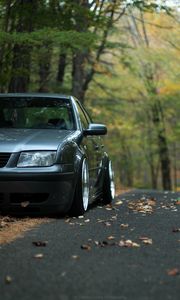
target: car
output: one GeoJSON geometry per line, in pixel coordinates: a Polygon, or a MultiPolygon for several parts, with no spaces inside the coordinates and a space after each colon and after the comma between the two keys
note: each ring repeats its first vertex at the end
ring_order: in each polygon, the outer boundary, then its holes
{"type": "Polygon", "coordinates": [[[107,129],[105,125],[93,123],[91,118],[83,106],[75,97],[71,96],[52,94],[9,93],[0,95],[0,208],[1,212],[15,213],[34,213],[41,214],[48,213],[69,214],[74,216],[83,215],[88,208],[88,205],[97,199],[101,200],[103,204],[108,204],[112,202],[115,194],[114,175],[110,158],[104,148],[101,136],[107,134],[107,129]]]}

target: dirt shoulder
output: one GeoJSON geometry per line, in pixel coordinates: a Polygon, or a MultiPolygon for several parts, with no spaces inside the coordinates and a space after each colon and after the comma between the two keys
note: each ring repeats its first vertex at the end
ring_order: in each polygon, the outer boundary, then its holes
{"type": "Polygon", "coordinates": [[[40,225],[40,224],[49,222],[51,220],[47,218],[29,218],[31,217],[23,218],[17,218],[6,216],[0,216],[0,245],[3,244],[8,243],[16,239],[16,238],[23,237],[25,232],[31,229],[36,226],[40,225]]]}

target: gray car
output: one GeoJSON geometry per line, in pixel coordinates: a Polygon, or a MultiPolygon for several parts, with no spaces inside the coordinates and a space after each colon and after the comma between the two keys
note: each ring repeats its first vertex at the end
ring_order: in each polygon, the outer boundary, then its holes
{"type": "Polygon", "coordinates": [[[114,184],[112,165],[108,155],[105,150],[100,136],[106,134],[107,130],[106,126],[99,124],[94,124],[89,115],[77,99],[71,96],[58,95],[54,94],[0,94],[0,210],[3,212],[18,213],[69,213],[73,215],[82,215],[87,210],[89,203],[96,199],[101,199],[102,203],[107,204],[113,200],[115,191],[114,184]]]}

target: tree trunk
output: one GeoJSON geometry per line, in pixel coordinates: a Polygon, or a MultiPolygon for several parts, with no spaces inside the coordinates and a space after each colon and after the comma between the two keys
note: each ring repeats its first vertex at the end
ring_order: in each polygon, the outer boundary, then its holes
{"type": "MultiPolygon", "coordinates": [[[[31,51],[31,47],[20,42],[14,45],[13,51],[13,55],[11,77],[8,90],[10,92],[27,92],[30,78],[31,51]]],[[[16,15],[17,21],[16,32],[22,33],[27,32],[29,33],[32,32],[34,24],[34,17],[37,7],[37,1],[33,0],[21,0],[16,3],[16,15]]]]}
{"type": "Polygon", "coordinates": [[[163,122],[163,113],[161,105],[161,103],[156,99],[154,104],[152,108],[153,118],[153,122],[155,126],[157,133],[158,142],[159,156],[161,166],[162,182],[163,189],[167,190],[171,190],[172,189],[171,178],[171,169],[170,164],[171,166],[169,155],[169,151],[167,143],[165,128],[163,122]]]}
{"type": "Polygon", "coordinates": [[[30,78],[30,48],[26,46],[22,46],[17,44],[14,46],[13,53],[12,72],[11,79],[9,85],[8,91],[11,92],[27,92],[30,78]]]}
{"type": "MultiPolygon", "coordinates": [[[[1,93],[6,92],[8,79],[6,74],[8,73],[7,70],[9,66],[9,62],[7,58],[7,51],[9,51],[11,46],[9,42],[9,44],[5,42],[1,45],[0,50],[0,91],[1,93]]],[[[12,25],[11,10],[12,0],[7,0],[4,9],[4,17],[1,25],[2,31],[6,32],[10,32],[12,28],[11,29],[12,25]]]]}
{"type": "Polygon", "coordinates": [[[173,146],[173,158],[174,156],[173,165],[173,169],[174,185],[174,190],[177,191],[178,184],[177,171],[177,151],[176,144],[174,141],[173,146]]]}
{"type": "Polygon", "coordinates": [[[39,92],[48,92],[49,90],[48,85],[49,77],[51,70],[51,65],[52,49],[49,44],[50,43],[45,43],[47,44],[44,44],[40,51],[39,64],[39,92]]]}
{"type": "Polygon", "coordinates": [[[151,174],[151,184],[153,189],[157,189],[157,175],[154,168],[154,165],[152,165],[150,166],[151,174]]]}
{"type": "Polygon", "coordinates": [[[84,64],[86,55],[85,54],[81,52],[82,53],[76,53],[73,58],[72,71],[72,79],[73,77],[72,84],[72,94],[76,97],[83,103],[84,101],[85,92],[83,88],[84,74],[84,64]]]}
{"type": "Polygon", "coordinates": [[[61,85],[62,85],[64,81],[64,77],[66,65],[66,54],[64,53],[60,53],[59,60],[58,69],[57,78],[57,82],[61,85]]]}
{"type": "Polygon", "coordinates": [[[158,136],[159,142],[159,152],[161,165],[162,181],[163,189],[167,190],[171,190],[172,189],[171,180],[171,173],[170,166],[169,151],[167,145],[166,136],[161,133],[160,132],[158,136]]]}

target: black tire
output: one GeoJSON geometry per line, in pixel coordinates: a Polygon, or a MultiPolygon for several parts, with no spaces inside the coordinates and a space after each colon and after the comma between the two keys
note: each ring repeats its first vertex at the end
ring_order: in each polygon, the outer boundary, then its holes
{"type": "Polygon", "coordinates": [[[72,216],[77,216],[82,215],[86,212],[88,208],[89,196],[89,175],[88,166],[86,158],[85,157],[82,161],[80,169],[78,178],[75,192],[73,201],[72,206],[69,213],[72,216]]]}
{"type": "Polygon", "coordinates": [[[112,168],[112,164],[110,160],[109,159],[106,165],[104,177],[102,192],[102,203],[105,205],[110,204],[113,200],[115,196],[115,190],[114,177],[114,173],[112,168]]]}

